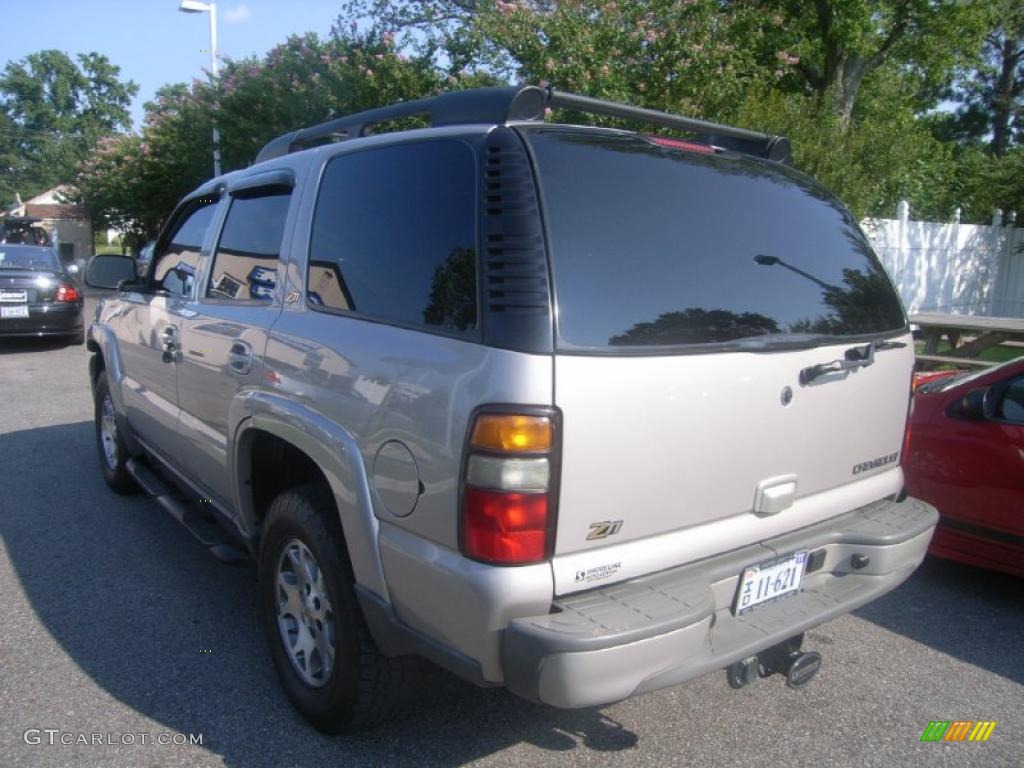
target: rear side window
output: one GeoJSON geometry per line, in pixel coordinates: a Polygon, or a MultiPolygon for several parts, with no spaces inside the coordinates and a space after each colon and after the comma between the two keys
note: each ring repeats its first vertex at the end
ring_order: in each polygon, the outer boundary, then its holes
{"type": "Polygon", "coordinates": [[[741,341],[816,343],[827,337],[872,335],[902,329],[906,322],[898,297],[870,245],[847,210],[821,187],[795,171],[736,156],[711,156],[658,146],[642,137],[560,129],[543,129],[527,133],[536,157],[549,233],[558,310],[559,347],[566,349],[607,351],[741,341]]]}
{"type": "Polygon", "coordinates": [[[180,218],[179,224],[170,241],[155,257],[153,277],[162,289],[178,295],[186,296],[191,294],[201,249],[217,206],[218,198],[206,197],[195,202],[194,207],[180,218]]]}
{"type": "Polygon", "coordinates": [[[476,229],[476,163],[472,148],[458,141],[439,140],[386,147],[339,156],[330,161],[325,170],[314,215],[307,279],[307,303],[315,308],[354,313],[402,325],[418,326],[459,334],[472,332],[477,324],[476,229]]]}
{"type": "Polygon", "coordinates": [[[214,256],[207,293],[207,298],[226,299],[238,301],[269,301],[273,298],[281,247],[290,199],[290,191],[275,188],[233,197],[214,256]]]}

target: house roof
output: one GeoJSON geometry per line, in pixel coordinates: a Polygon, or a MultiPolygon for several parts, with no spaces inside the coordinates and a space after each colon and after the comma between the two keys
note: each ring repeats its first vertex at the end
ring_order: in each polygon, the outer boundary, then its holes
{"type": "Polygon", "coordinates": [[[24,207],[25,211],[25,215],[45,219],[55,219],[74,220],[87,219],[88,215],[86,207],[72,204],[33,204],[27,202],[24,207]]]}
{"type": "Polygon", "coordinates": [[[60,184],[33,197],[24,201],[25,205],[41,204],[46,205],[63,204],[64,199],[73,196],[76,192],[75,188],[69,184],[60,184]]]}

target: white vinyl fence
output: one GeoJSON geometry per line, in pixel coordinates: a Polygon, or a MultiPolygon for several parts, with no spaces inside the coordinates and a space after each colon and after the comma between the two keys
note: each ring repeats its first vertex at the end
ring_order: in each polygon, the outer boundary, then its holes
{"type": "Polygon", "coordinates": [[[909,313],[927,312],[1014,317],[1024,317],[1024,229],[1015,228],[1015,215],[1011,213],[1005,226],[1002,213],[997,210],[991,225],[969,225],[959,223],[959,210],[953,222],[941,223],[910,220],[908,203],[901,202],[897,210],[897,219],[868,219],[862,223],[882,262],[889,272],[909,313]]]}

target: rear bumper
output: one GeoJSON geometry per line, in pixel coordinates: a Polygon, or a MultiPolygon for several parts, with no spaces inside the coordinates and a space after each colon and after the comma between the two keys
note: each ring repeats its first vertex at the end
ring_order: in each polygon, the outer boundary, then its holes
{"type": "Polygon", "coordinates": [[[571,708],[603,705],[640,693],[670,686],[722,668],[869,602],[903,582],[923,560],[939,516],[933,508],[920,500],[907,499],[901,502],[881,501],[789,534],[675,569],[555,600],[551,613],[511,621],[503,634],[503,661],[505,684],[521,697],[555,706],[571,708]],[[800,550],[826,552],[821,568],[804,574],[801,592],[741,616],[733,616],[731,609],[741,572],[747,566],[800,550]],[[850,565],[853,554],[868,556],[868,564],[857,570],[850,565]]]}
{"type": "Polygon", "coordinates": [[[62,305],[58,304],[51,305],[43,304],[29,306],[29,318],[0,318],[0,338],[13,337],[31,337],[72,335],[84,330],[83,305],[79,303],[62,305]]]}
{"type": "Polygon", "coordinates": [[[937,528],[929,549],[929,554],[978,567],[1024,577],[1024,537],[1020,533],[1003,531],[959,520],[943,517],[937,528]]]}

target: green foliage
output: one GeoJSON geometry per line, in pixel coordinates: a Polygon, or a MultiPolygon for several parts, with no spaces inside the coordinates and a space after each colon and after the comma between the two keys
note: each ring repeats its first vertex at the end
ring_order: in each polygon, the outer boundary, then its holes
{"type": "MultiPolygon", "coordinates": [[[[825,182],[860,215],[891,215],[899,199],[912,199],[917,214],[948,217],[956,204],[950,193],[952,143],[939,141],[918,115],[935,104],[939,85],[978,42],[983,16],[974,4],[917,0],[820,2],[785,0],[758,2],[599,0],[483,0],[474,3],[463,0],[368,0],[347,5],[348,14],[368,18],[442,61],[471,60],[517,80],[552,84],[561,89],[789,135],[794,145],[796,165],[825,182]]],[[[555,115],[556,119],[573,120],[575,115],[555,115]]]]}
{"type": "Polygon", "coordinates": [[[721,13],[721,4],[713,0],[630,2],[581,0],[558,4],[498,2],[479,8],[472,21],[478,30],[514,62],[514,75],[524,81],[552,83],[565,90],[689,114],[724,114],[751,84],[765,82],[771,75],[754,67],[750,48],[737,45],[733,15],[721,13]]]}
{"type": "Polygon", "coordinates": [[[987,143],[991,154],[1004,155],[1010,147],[1024,140],[1024,5],[1018,0],[996,0],[985,4],[991,10],[989,27],[979,57],[958,69],[956,80],[946,95],[958,103],[955,116],[940,127],[947,135],[965,143],[987,143]]]}
{"type": "MultiPolygon", "coordinates": [[[[959,155],[955,169],[956,176],[953,182],[957,201],[963,208],[962,221],[988,224],[997,208],[1007,213],[1014,211],[1020,215],[1024,214],[1024,146],[1017,145],[1000,157],[993,156],[979,147],[969,147],[959,155]]],[[[1018,227],[1023,223],[1018,218],[1018,227]]]]}
{"type": "Polygon", "coordinates": [[[9,62],[0,75],[0,172],[0,205],[12,202],[15,192],[28,197],[71,179],[76,165],[87,156],[101,137],[131,126],[129,106],[139,87],[134,83],[119,80],[120,70],[105,57],[96,53],[80,54],[75,62],[65,53],[55,50],[45,50],[30,55],[20,62],[9,62]]]}
{"type": "Polygon", "coordinates": [[[739,123],[786,135],[793,143],[795,165],[824,183],[848,205],[856,216],[893,216],[896,205],[902,198],[912,201],[916,217],[946,220],[957,204],[951,185],[955,174],[953,145],[938,140],[898,93],[899,79],[882,84],[875,77],[868,88],[871,97],[862,99],[851,123],[844,126],[840,116],[816,100],[797,94],[774,91],[749,94],[736,116],[739,123]]]}
{"type": "MultiPolygon", "coordinates": [[[[794,145],[796,166],[826,182],[859,215],[892,215],[898,200],[909,199],[916,216],[947,220],[959,205],[966,220],[987,220],[993,207],[1021,207],[1021,155],[1014,149],[997,162],[974,148],[986,128],[966,138],[958,118],[936,111],[955,73],[961,73],[960,97],[968,104],[963,73],[982,71],[986,54],[977,54],[983,36],[1008,27],[999,10],[1010,0],[842,0],[827,2],[804,0],[349,0],[329,37],[293,36],[264,56],[226,62],[219,78],[165,87],[149,105],[141,135],[107,141],[80,167],[79,184],[99,223],[117,223],[138,239],[151,236],[178,199],[212,173],[211,134],[216,116],[225,171],[247,166],[264,143],[283,133],[344,114],[454,88],[511,81],[547,82],[561,89],[789,135],[794,145]]],[[[0,137],[4,132],[7,113],[0,110],[0,137]]],[[[0,140],[0,165],[9,156],[0,140]]],[[[580,116],[567,114],[553,119],[575,120],[580,116]]]]}
{"type": "Polygon", "coordinates": [[[250,164],[262,145],[278,135],[339,116],[405,99],[416,98],[440,87],[437,75],[423,60],[400,56],[387,36],[374,32],[363,37],[343,36],[322,40],[314,34],[292,37],[285,43],[271,50],[262,61],[252,58],[227,63],[218,84],[206,83],[197,89],[198,100],[211,109],[218,102],[218,122],[223,139],[222,151],[225,168],[232,169],[250,164]]]}
{"type": "Polygon", "coordinates": [[[465,87],[492,82],[487,76],[465,76],[446,83],[439,72],[424,57],[410,57],[396,50],[390,35],[374,31],[364,35],[338,32],[325,40],[314,34],[291,37],[263,57],[226,61],[218,81],[208,80],[163,87],[147,108],[141,135],[109,141],[80,166],[77,184],[97,224],[124,227],[136,241],[152,237],[179,199],[212,175],[212,131],[215,117],[221,137],[222,166],[225,172],[251,165],[261,146],[278,135],[338,116],[438,92],[444,87],[465,87]]]}
{"type": "Polygon", "coordinates": [[[932,98],[948,81],[953,67],[974,56],[988,21],[987,3],[950,0],[771,0],[756,4],[762,11],[758,42],[762,66],[782,66],[792,72],[787,84],[813,93],[846,124],[853,115],[864,80],[882,67],[894,65],[915,78],[917,95],[932,98]]]}

